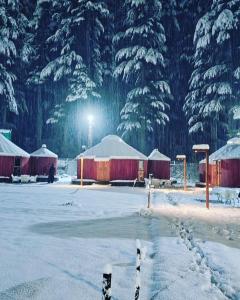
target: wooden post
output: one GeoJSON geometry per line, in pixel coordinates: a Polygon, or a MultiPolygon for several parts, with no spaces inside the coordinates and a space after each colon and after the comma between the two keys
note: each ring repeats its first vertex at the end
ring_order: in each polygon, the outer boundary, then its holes
{"type": "Polygon", "coordinates": [[[151,189],[149,186],[148,195],[148,203],[147,208],[150,208],[150,204],[151,200],[150,202],[151,198],[150,200],[151,196],[151,189]]]}
{"type": "Polygon", "coordinates": [[[108,265],[105,266],[103,274],[103,282],[102,295],[102,299],[105,300],[111,300],[111,288],[112,270],[112,266],[108,264],[108,265]]]}
{"type": "Polygon", "coordinates": [[[204,152],[206,153],[206,172],[205,170],[206,174],[206,206],[208,210],[209,208],[209,153],[208,151],[204,152]]]}
{"type": "Polygon", "coordinates": [[[82,188],[83,186],[83,166],[84,160],[82,156],[80,162],[81,160],[81,179],[80,182],[82,188]]]}
{"type": "Polygon", "coordinates": [[[186,158],[184,158],[184,191],[188,190],[187,189],[187,167],[186,158]]]}
{"type": "Polygon", "coordinates": [[[138,300],[139,299],[140,291],[140,274],[141,258],[141,245],[139,240],[136,240],[137,253],[136,264],[136,278],[135,295],[135,300],[138,300]]]}
{"type": "Polygon", "coordinates": [[[221,167],[220,163],[221,163],[219,159],[216,163],[217,163],[217,185],[220,186],[220,180],[221,182],[220,177],[221,168],[220,165],[221,167]]]}

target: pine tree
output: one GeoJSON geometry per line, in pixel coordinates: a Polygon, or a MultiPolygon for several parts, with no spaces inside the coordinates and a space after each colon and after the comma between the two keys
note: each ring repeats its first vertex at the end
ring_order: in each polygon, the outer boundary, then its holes
{"type": "Polygon", "coordinates": [[[18,103],[15,96],[15,88],[14,83],[16,80],[16,70],[18,61],[24,59],[24,54],[27,47],[24,47],[22,41],[24,38],[25,30],[27,26],[28,21],[21,11],[20,4],[18,0],[1,0],[0,3],[0,104],[2,115],[2,123],[5,124],[6,122],[6,114],[8,110],[18,115],[18,103]]]}
{"type": "MultiPolygon", "coordinates": [[[[56,105],[52,117],[48,119],[48,123],[55,123],[62,119],[61,122],[64,129],[66,139],[72,132],[77,131],[78,142],[79,146],[86,143],[83,136],[84,127],[79,130],[79,122],[84,123],[82,111],[88,106],[96,106],[100,97],[100,90],[103,80],[103,69],[100,46],[100,42],[104,31],[103,20],[108,17],[108,9],[103,1],[60,1],[53,0],[53,5],[55,12],[52,17],[52,19],[56,26],[55,32],[49,37],[47,41],[51,49],[51,56],[49,62],[40,74],[43,81],[50,79],[61,86],[62,96],[61,101],[56,105]]],[[[67,140],[65,140],[64,144],[68,144],[67,140]]]]}
{"type": "Polygon", "coordinates": [[[172,94],[174,99],[174,103],[171,107],[171,110],[169,115],[170,121],[163,134],[157,136],[158,141],[160,148],[167,153],[171,154],[175,157],[184,148],[185,153],[189,156],[193,154],[187,145],[192,144],[191,136],[187,135],[188,127],[187,121],[183,111],[183,107],[186,95],[188,91],[188,82],[192,71],[192,64],[194,53],[193,41],[194,29],[199,19],[210,7],[211,0],[189,0],[185,1],[167,0],[162,0],[163,8],[163,16],[162,21],[166,31],[167,49],[168,49],[166,58],[169,60],[167,71],[172,94]]]}
{"type": "Polygon", "coordinates": [[[220,139],[223,138],[226,133],[228,117],[227,113],[236,99],[234,77],[233,58],[234,54],[233,39],[233,33],[237,27],[237,18],[236,11],[239,6],[239,1],[220,1],[214,1],[210,11],[205,14],[199,21],[196,27],[194,39],[195,50],[194,63],[194,70],[191,77],[190,84],[190,91],[186,98],[186,102],[184,108],[189,120],[190,133],[202,132],[214,149],[218,148],[220,139]]]}
{"type": "Polygon", "coordinates": [[[131,0],[126,0],[124,4],[126,19],[123,30],[114,36],[114,41],[119,50],[117,51],[116,58],[117,66],[115,70],[115,76],[121,78],[130,87],[127,96],[126,103],[121,113],[121,117],[122,121],[118,128],[123,134],[123,136],[138,136],[140,143],[142,152],[147,150],[147,136],[152,133],[156,134],[156,127],[164,127],[169,120],[168,113],[169,106],[168,101],[170,97],[170,89],[166,80],[165,71],[166,63],[164,57],[166,50],[165,44],[166,40],[164,29],[161,23],[161,17],[162,7],[160,1],[156,0],[152,0],[148,1],[144,0],[139,1],[131,0]]]}
{"type": "Polygon", "coordinates": [[[108,16],[108,11],[102,2],[94,1],[64,1],[62,2],[54,1],[54,6],[57,11],[52,17],[58,22],[56,31],[47,41],[52,44],[52,48],[56,55],[41,72],[41,77],[43,80],[49,76],[53,75],[53,80],[57,81],[67,77],[69,90],[66,100],[70,102],[78,100],[84,100],[93,97],[100,97],[95,88],[102,85],[102,69],[99,43],[104,30],[101,20],[108,16]]]}

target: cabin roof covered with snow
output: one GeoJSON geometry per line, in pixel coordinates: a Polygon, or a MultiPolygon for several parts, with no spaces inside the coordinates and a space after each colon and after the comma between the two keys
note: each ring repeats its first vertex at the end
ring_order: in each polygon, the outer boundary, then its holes
{"type": "Polygon", "coordinates": [[[149,160],[164,161],[171,161],[171,159],[163,154],[161,153],[160,153],[158,149],[154,149],[150,155],[148,157],[149,160]]]}
{"type": "Polygon", "coordinates": [[[57,155],[48,149],[47,148],[45,144],[43,144],[42,147],[32,153],[31,152],[31,157],[43,157],[54,158],[58,158],[58,155],[57,155]]]}
{"type": "MultiPolygon", "coordinates": [[[[227,141],[227,144],[222,147],[213,153],[209,156],[209,162],[212,163],[213,163],[218,160],[233,159],[240,159],[240,138],[236,137],[227,141]]],[[[201,163],[205,163],[205,159],[204,159],[199,162],[201,163]]]]}
{"type": "Polygon", "coordinates": [[[16,145],[11,141],[6,138],[5,136],[0,133],[0,156],[12,156],[25,157],[29,157],[30,155],[22,149],[16,145]]]}
{"type": "Polygon", "coordinates": [[[86,158],[103,159],[134,159],[147,160],[147,157],[143,154],[129,145],[125,142],[119,137],[115,135],[108,135],[102,139],[100,143],[96,145],[77,156],[77,158],[81,158],[82,157],[86,158]]]}

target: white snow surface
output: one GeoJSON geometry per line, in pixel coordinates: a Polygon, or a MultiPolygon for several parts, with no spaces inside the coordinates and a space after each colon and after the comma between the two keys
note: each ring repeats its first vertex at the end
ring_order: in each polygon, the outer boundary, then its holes
{"type": "Polygon", "coordinates": [[[58,155],[54,153],[47,148],[46,144],[43,144],[42,147],[30,154],[33,157],[43,157],[54,158],[58,158],[58,155]]]}
{"type": "Polygon", "coordinates": [[[141,283],[140,300],[157,299],[202,300],[209,299],[240,299],[240,267],[236,262],[240,260],[239,227],[240,209],[211,203],[210,210],[206,210],[205,204],[195,200],[204,196],[203,191],[193,190],[186,192],[170,190],[154,190],[151,195],[151,209],[146,209],[147,199],[147,190],[139,188],[100,186],[96,185],[82,188],[62,182],[50,185],[41,183],[20,185],[0,184],[0,214],[1,232],[0,247],[1,251],[0,260],[0,300],[20,300],[27,299],[42,300],[77,299],[88,300],[101,299],[102,277],[104,267],[108,264],[112,266],[112,300],[134,299],[136,276],[135,264],[136,260],[136,244],[141,244],[143,255],[140,275],[141,283]]]}
{"type": "Polygon", "coordinates": [[[126,143],[119,137],[115,135],[109,135],[105,137],[104,137],[100,143],[96,145],[77,156],[77,160],[78,159],[82,157],[87,158],[93,158],[98,160],[101,159],[107,160],[112,159],[136,159],[147,160],[147,157],[143,154],[126,143]]]}
{"type": "Polygon", "coordinates": [[[0,132],[0,156],[14,156],[25,157],[29,157],[30,155],[22,149],[9,140],[2,134],[0,132]]]}
{"type": "Polygon", "coordinates": [[[154,149],[150,155],[148,157],[149,160],[165,161],[171,161],[171,159],[165,155],[161,153],[160,153],[158,149],[154,149]]]}

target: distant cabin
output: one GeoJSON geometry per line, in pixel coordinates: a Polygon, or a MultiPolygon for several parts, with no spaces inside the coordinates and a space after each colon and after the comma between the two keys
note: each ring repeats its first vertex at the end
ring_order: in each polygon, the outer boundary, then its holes
{"type": "MultiPolygon", "coordinates": [[[[49,150],[45,144],[43,144],[42,147],[30,154],[30,174],[34,176],[36,175],[41,176],[48,176],[50,167],[51,167],[52,163],[57,171],[58,155],[49,150]]],[[[56,172],[55,170],[55,174],[56,176],[56,172]]]]}
{"type": "Polygon", "coordinates": [[[83,160],[83,178],[86,180],[94,180],[100,182],[135,180],[136,178],[143,181],[147,174],[147,170],[148,158],[143,154],[125,142],[119,137],[116,135],[108,135],[102,139],[100,143],[80,154],[77,158],[77,176],[79,180],[81,177],[81,157],[83,160]]]}
{"type": "Polygon", "coordinates": [[[29,161],[30,155],[22,149],[16,145],[2,134],[0,132],[0,177],[1,181],[5,181],[3,180],[11,177],[11,175],[17,176],[24,175],[29,175],[29,161]]]}
{"type": "Polygon", "coordinates": [[[151,174],[152,174],[154,178],[160,179],[164,179],[169,180],[170,178],[170,163],[171,159],[165,155],[161,153],[160,153],[158,149],[154,149],[148,158],[148,175],[151,174]]]}
{"type": "MultiPolygon", "coordinates": [[[[232,187],[232,188],[236,187],[240,187],[240,138],[236,137],[229,140],[226,145],[225,145],[209,156],[209,174],[208,176],[210,186],[232,187]]],[[[205,169],[205,160],[201,160],[199,164],[199,176],[200,182],[205,183],[206,176],[205,169]]]]}

